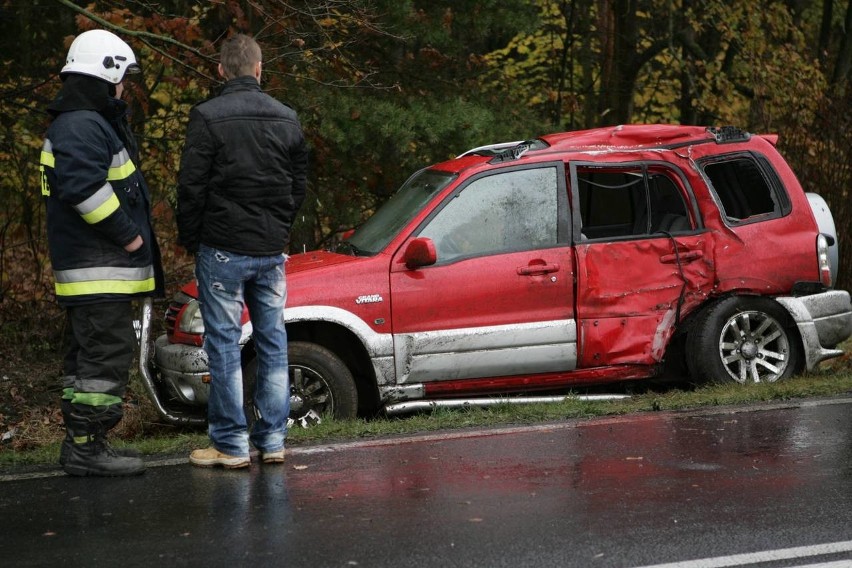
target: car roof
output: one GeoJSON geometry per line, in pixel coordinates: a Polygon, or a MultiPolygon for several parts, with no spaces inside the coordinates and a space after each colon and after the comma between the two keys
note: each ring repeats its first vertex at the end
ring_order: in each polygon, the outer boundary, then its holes
{"type": "Polygon", "coordinates": [[[633,149],[667,147],[673,145],[680,145],[687,142],[717,141],[716,131],[704,126],[667,125],[650,125],[632,124],[545,135],[540,138],[550,145],[550,150],[564,150],[598,148],[621,149],[633,149]]]}
{"type": "MultiPolygon", "coordinates": [[[[567,132],[547,134],[533,140],[506,142],[476,147],[461,154],[454,159],[430,166],[434,169],[450,172],[460,172],[468,168],[485,163],[496,163],[516,160],[527,153],[546,152],[628,150],[672,148],[698,143],[710,143],[741,142],[749,140],[751,134],[733,126],[714,127],[664,124],[630,124],[567,132]]],[[[773,137],[766,137],[770,142],[775,143],[773,137]]]]}

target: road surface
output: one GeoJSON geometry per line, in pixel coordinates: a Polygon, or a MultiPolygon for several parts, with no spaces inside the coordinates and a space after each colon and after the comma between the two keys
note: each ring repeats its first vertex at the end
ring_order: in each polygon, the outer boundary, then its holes
{"type": "Polygon", "coordinates": [[[253,464],[248,471],[192,468],[184,458],[151,460],[144,476],[123,479],[71,478],[56,471],[0,478],[0,551],[3,566],[100,567],[173,566],[402,567],[410,566],[515,567],[636,567],[667,565],[695,568],[722,566],[789,566],[852,567],[852,398],[791,404],[581,420],[538,426],[459,432],[290,449],[284,467],[253,464]]]}

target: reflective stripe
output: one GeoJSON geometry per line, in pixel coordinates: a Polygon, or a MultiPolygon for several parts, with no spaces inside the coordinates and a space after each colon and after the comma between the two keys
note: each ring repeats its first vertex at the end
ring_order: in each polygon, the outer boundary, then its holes
{"type": "Polygon", "coordinates": [[[122,399],[116,396],[102,393],[86,393],[74,392],[71,402],[75,404],[82,404],[92,406],[108,406],[122,403],[122,399]]]}
{"type": "Polygon", "coordinates": [[[149,279],[154,276],[154,271],[151,265],[143,267],[99,267],[59,270],[54,271],[56,281],[62,283],[77,283],[89,281],[107,280],[128,281],[141,281],[149,279]]]}
{"type": "MultiPolygon", "coordinates": [[[[55,168],[55,158],[53,154],[46,148],[41,151],[40,157],[40,165],[55,168]]],[[[47,147],[47,142],[44,146],[47,147]]]]}
{"type": "Polygon", "coordinates": [[[73,283],[62,283],[56,282],[55,286],[56,294],[63,297],[76,296],[95,294],[132,294],[146,292],[152,292],[155,288],[155,279],[152,278],[142,281],[105,280],[73,283]]]}
{"type": "Polygon", "coordinates": [[[52,153],[52,144],[49,139],[45,139],[40,156],[40,172],[41,192],[43,196],[50,196],[50,190],[45,171],[45,167],[54,168],[55,163],[55,159],[52,153]]]}
{"type": "Polygon", "coordinates": [[[137,170],[131,159],[129,153],[123,148],[119,153],[114,155],[107,175],[107,180],[112,181],[121,180],[127,178],[137,170]]]}
{"type": "MultiPolygon", "coordinates": [[[[107,180],[112,181],[121,180],[126,178],[136,171],[136,167],[126,149],[122,148],[117,154],[113,155],[107,175],[107,180]]],[[[55,158],[52,149],[52,143],[48,138],[44,142],[40,157],[40,164],[47,167],[55,168],[55,158]]]]}
{"type": "Polygon", "coordinates": [[[154,269],[151,265],[144,267],[101,267],[61,270],[54,271],[56,293],[60,296],[75,296],[93,294],[129,294],[153,291],[155,287],[154,269]]]}
{"type": "MultiPolygon", "coordinates": [[[[76,207],[81,216],[90,224],[94,224],[105,218],[119,207],[117,196],[101,195],[105,188],[101,188],[97,193],[76,207]],[[101,199],[97,199],[100,194],[101,199]]],[[[122,148],[117,154],[113,155],[106,177],[107,182],[123,180],[129,177],[137,170],[126,148],[122,148]]],[[[52,151],[52,143],[49,139],[45,139],[40,156],[40,169],[42,180],[42,195],[50,196],[50,191],[43,168],[55,168],[55,157],[52,151]]],[[[109,192],[113,191],[110,185],[109,192]]]]}
{"type": "Polygon", "coordinates": [[[40,175],[41,194],[44,196],[50,196],[50,188],[45,171],[45,166],[41,165],[39,169],[40,175]]]}
{"type": "Polygon", "coordinates": [[[74,207],[87,223],[92,224],[99,222],[121,207],[119,201],[110,184],[106,183],[90,197],[74,207]]]}

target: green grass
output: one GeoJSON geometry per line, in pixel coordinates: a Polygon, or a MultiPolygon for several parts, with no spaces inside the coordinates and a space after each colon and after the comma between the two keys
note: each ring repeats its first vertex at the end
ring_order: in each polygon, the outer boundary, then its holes
{"type": "MultiPolygon", "coordinates": [[[[563,420],[725,406],[735,406],[766,402],[787,401],[852,394],[852,371],[843,359],[837,364],[817,373],[801,376],[778,383],[739,385],[731,384],[707,386],[695,389],[674,389],[661,393],[639,394],[627,399],[611,401],[586,401],[575,398],[556,403],[516,404],[500,404],[485,408],[468,407],[455,409],[440,408],[407,416],[339,421],[327,420],[311,429],[291,428],[287,442],[291,447],[307,445],[476,428],[558,422],[563,420]]],[[[152,434],[145,434],[131,441],[117,440],[115,446],[129,445],[146,455],[183,456],[193,449],[207,446],[207,437],[203,429],[188,429],[160,427],[152,434]]],[[[55,463],[59,445],[58,441],[27,451],[0,451],[0,467],[51,464],[55,463]]]]}
{"type": "Polygon", "coordinates": [[[739,405],[842,395],[852,393],[852,371],[802,376],[780,383],[708,386],[692,390],[673,390],[663,393],[640,394],[627,399],[611,401],[589,401],[570,399],[558,403],[514,404],[502,404],[486,408],[436,409],[430,412],[403,417],[368,420],[326,421],[311,429],[291,429],[288,442],[293,445],[369,438],[476,427],[486,427],[543,423],[572,419],[666,411],[674,411],[707,407],[739,405]]]}

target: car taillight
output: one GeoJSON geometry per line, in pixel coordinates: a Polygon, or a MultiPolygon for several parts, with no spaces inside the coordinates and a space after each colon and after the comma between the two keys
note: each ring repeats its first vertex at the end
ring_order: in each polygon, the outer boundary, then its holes
{"type": "Polygon", "coordinates": [[[829,243],[824,235],[820,234],[817,238],[817,256],[821,283],[829,289],[832,285],[831,269],[829,255],[829,243]]]}

